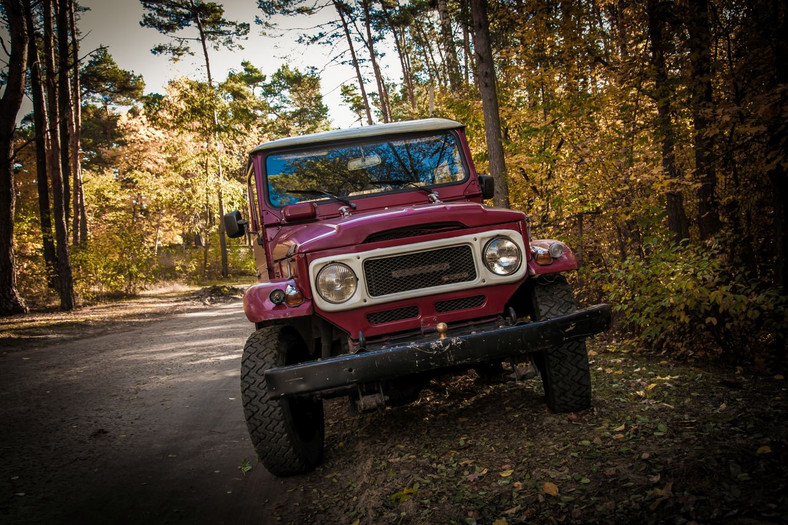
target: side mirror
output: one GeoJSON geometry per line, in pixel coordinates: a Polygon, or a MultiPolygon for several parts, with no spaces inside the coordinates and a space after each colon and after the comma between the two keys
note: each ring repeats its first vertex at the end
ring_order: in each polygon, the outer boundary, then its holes
{"type": "Polygon", "coordinates": [[[238,211],[234,211],[224,215],[223,219],[226,235],[231,238],[238,238],[243,236],[247,231],[248,222],[242,219],[241,213],[238,211]]]}
{"type": "Polygon", "coordinates": [[[494,182],[494,178],[489,175],[479,175],[479,183],[481,187],[483,199],[490,199],[494,197],[494,191],[495,187],[494,182]]]}

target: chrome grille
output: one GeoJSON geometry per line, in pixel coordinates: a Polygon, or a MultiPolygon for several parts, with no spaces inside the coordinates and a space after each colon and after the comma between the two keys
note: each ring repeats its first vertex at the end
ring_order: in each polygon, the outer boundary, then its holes
{"type": "Polygon", "coordinates": [[[367,319],[370,324],[376,325],[396,321],[418,317],[419,311],[417,306],[406,307],[380,312],[371,313],[367,315],[367,319]]]}
{"type": "Polygon", "coordinates": [[[462,282],[475,281],[476,275],[473,254],[470,246],[464,245],[397,256],[368,260],[364,262],[364,271],[370,296],[375,297],[401,292],[434,287],[462,282]]]}
{"type": "Polygon", "coordinates": [[[441,313],[469,309],[479,307],[483,305],[485,301],[485,295],[476,295],[478,296],[442,301],[435,302],[435,310],[437,313],[441,313]]]}

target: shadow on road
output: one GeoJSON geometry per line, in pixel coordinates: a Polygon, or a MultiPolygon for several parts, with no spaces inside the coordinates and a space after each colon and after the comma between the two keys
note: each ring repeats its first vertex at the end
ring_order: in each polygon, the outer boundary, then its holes
{"type": "Polygon", "coordinates": [[[254,328],[244,317],[239,301],[93,337],[0,355],[0,451],[2,455],[0,521],[7,523],[197,523],[266,522],[268,500],[276,481],[258,464],[245,428],[239,393],[240,357],[245,339],[254,328]],[[240,467],[246,461],[254,468],[245,474],[240,467]]]}

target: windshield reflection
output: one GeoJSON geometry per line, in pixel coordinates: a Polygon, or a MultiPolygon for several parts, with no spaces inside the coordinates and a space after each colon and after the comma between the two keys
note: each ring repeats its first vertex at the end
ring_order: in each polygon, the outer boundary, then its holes
{"type": "Polygon", "coordinates": [[[265,162],[268,185],[268,193],[271,204],[279,207],[307,200],[314,201],[332,199],[325,194],[349,198],[402,189],[411,186],[431,186],[464,181],[468,174],[455,136],[449,132],[427,136],[370,142],[343,144],[268,155],[265,162]],[[307,190],[320,190],[324,194],[302,193],[307,190]],[[301,190],[299,194],[288,193],[293,190],[301,190]]]}

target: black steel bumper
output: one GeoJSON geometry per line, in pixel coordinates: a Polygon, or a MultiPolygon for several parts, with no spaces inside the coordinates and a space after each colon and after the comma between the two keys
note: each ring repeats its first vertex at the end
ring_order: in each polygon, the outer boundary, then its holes
{"type": "Polygon", "coordinates": [[[396,378],[413,374],[494,360],[500,360],[537,351],[546,351],[567,341],[587,337],[605,330],[610,326],[610,307],[604,303],[568,315],[544,321],[483,329],[476,327],[449,333],[445,339],[439,339],[436,334],[431,339],[411,341],[376,350],[270,369],[264,373],[269,395],[274,398],[329,390],[351,385],[396,378]]]}

